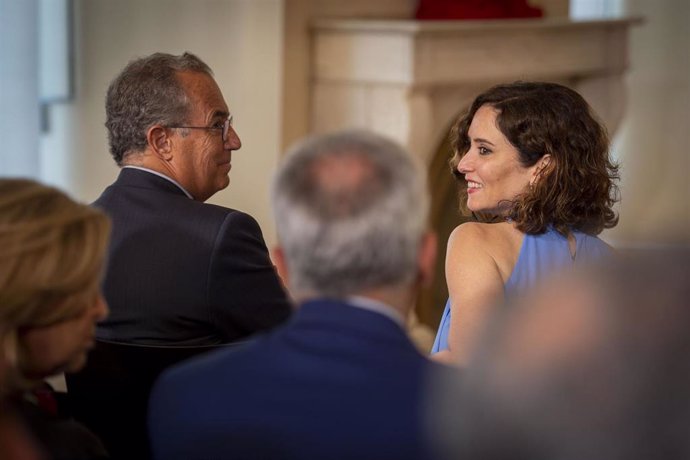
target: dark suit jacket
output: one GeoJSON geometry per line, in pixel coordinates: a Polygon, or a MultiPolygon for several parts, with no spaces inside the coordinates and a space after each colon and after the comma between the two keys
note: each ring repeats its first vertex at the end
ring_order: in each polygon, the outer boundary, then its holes
{"type": "MultiPolygon", "coordinates": [[[[103,460],[111,458],[100,440],[83,425],[68,417],[69,407],[63,407],[67,401],[56,392],[49,385],[45,385],[21,394],[10,394],[7,400],[8,406],[0,409],[17,415],[19,420],[29,431],[32,441],[36,441],[36,447],[44,452],[48,457],[39,457],[57,460],[103,460]]],[[[0,458],[4,458],[2,452],[0,448],[0,458]]],[[[27,454],[27,458],[35,458],[27,454]]],[[[15,457],[10,454],[11,459],[15,457]]]]}
{"type": "Polygon", "coordinates": [[[381,314],[336,301],[322,300],[305,303],[288,324],[239,349],[218,351],[169,370],[158,380],[149,404],[149,427],[154,457],[158,459],[389,459],[433,459],[423,428],[427,385],[435,373],[451,371],[421,356],[399,325],[381,314]]]}
{"type": "Polygon", "coordinates": [[[234,341],[281,323],[289,316],[290,308],[284,291],[270,259],[258,223],[250,216],[242,212],[190,199],[172,182],[145,171],[127,168],[121,170],[119,177],[94,203],[111,217],[113,224],[109,254],[104,282],[104,294],[110,308],[110,315],[98,328],[97,336],[101,339],[146,344],[191,345],[213,344],[234,341]]]}

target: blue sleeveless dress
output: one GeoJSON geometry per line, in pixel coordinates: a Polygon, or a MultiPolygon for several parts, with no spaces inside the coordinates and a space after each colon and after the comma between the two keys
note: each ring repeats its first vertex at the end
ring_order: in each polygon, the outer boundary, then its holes
{"type": "MultiPolygon", "coordinates": [[[[539,280],[547,275],[564,267],[572,266],[576,263],[571,257],[567,238],[563,236],[550,227],[545,233],[538,235],[525,234],[521,247],[517,262],[510,277],[504,287],[505,298],[508,299],[523,290],[534,286],[539,280]]],[[[597,237],[578,232],[573,232],[576,242],[576,260],[578,264],[599,259],[612,253],[612,248],[597,237]]],[[[431,354],[448,349],[448,335],[451,321],[450,299],[446,303],[431,354]]]]}

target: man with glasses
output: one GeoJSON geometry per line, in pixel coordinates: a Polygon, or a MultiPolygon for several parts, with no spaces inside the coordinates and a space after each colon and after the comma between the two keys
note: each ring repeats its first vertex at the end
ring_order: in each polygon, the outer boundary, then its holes
{"type": "Polygon", "coordinates": [[[129,63],[110,85],[106,100],[107,126],[111,153],[121,171],[116,181],[93,203],[108,213],[113,220],[113,234],[103,291],[110,307],[110,317],[98,327],[97,337],[104,340],[151,345],[207,345],[237,341],[283,322],[290,314],[289,302],[269,256],[258,224],[251,216],[239,211],[203,202],[229,185],[232,154],[242,143],[232,125],[232,116],[210,68],[193,54],[174,55],[157,53],[129,63]]]}

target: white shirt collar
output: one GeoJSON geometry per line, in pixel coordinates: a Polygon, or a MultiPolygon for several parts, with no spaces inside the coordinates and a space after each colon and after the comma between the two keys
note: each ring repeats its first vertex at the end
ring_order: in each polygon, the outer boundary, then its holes
{"type": "Polygon", "coordinates": [[[183,187],[179,183],[173,179],[157,171],[142,167],[138,166],[130,165],[125,165],[121,167],[123,169],[127,168],[131,169],[135,169],[147,172],[158,176],[167,180],[175,185],[189,198],[193,200],[193,196],[183,187]]]}
{"type": "Polygon", "coordinates": [[[392,320],[402,328],[405,329],[405,318],[394,308],[386,304],[367,297],[359,296],[350,296],[345,300],[350,304],[356,307],[382,314],[392,320]]]}

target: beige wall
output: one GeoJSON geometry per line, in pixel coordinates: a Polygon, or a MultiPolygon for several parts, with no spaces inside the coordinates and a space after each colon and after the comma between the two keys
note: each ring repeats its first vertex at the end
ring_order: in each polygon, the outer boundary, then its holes
{"type": "Polygon", "coordinates": [[[75,0],[76,56],[76,98],[72,103],[52,106],[50,115],[52,130],[42,141],[42,177],[65,188],[79,198],[90,202],[116,177],[118,170],[108,153],[105,127],[104,94],[110,81],[130,59],[157,51],[180,53],[186,50],[196,53],[210,65],[234,115],[237,129],[243,142],[243,148],[234,154],[230,187],[214,196],[211,202],[248,211],[257,218],[269,243],[273,241],[274,230],[268,202],[268,181],[279,155],[282,69],[282,0],[75,0]]]}
{"type": "Polygon", "coordinates": [[[622,166],[620,221],[618,227],[605,233],[607,238],[620,245],[637,244],[642,241],[684,238],[687,242],[690,238],[690,129],[690,29],[687,24],[690,17],[690,3],[685,0],[662,0],[651,2],[644,0],[626,0],[625,14],[645,16],[646,20],[644,26],[632,28],[630,48],[630,70],[628,82],[628,107],[620,131],[616,137],[615,150],[622,166]]]}

